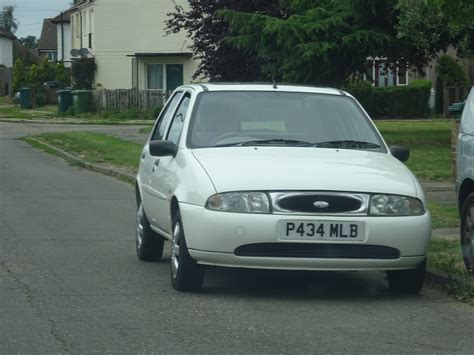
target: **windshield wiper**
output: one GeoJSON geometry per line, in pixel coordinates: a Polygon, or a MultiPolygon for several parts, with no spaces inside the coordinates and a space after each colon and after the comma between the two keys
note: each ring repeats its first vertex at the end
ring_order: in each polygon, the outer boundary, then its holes
{"type": "Polygon", "coordinates": [[[305,141],[285,139],[266,139],[264,140],[255,140],[240,142],[221,144],[214,145],[214,147],[221,147],[240,146],[244,146],[265,145],[290,145],[305,146],[309,146],[313,145],[312,143],[305,141]]]}
{"type": "Polygon", "coordinates": [[[341,148],[378,148],[382,147],[378,144],[370,142],[363,141],[347,140],[333,140],[335,141],[330,141],[314,143],[313,146],[318,147],[326,147],[330,148],[334,147],[341,148]]]}

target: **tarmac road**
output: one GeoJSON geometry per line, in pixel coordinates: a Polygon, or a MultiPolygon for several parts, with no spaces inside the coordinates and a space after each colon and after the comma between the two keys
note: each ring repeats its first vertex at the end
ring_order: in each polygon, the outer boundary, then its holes
{"type": "Polygon", "coordinates": [[[425,288],[419,296],[403,296],[390,294],[383,276],[377,273],[293,273],[228,269],[209,269],[203,292],[194,294],[177,293],[172,289],[169,280],[169,252],[160,263],[142,263],[136,258],[134,248],[134,223],[135,205],[133,187],[109,177],[72,167],[60,159],[36,150],[17,138],[24,133],[20,127],[14,128],[0,124],[0,353],[116,352],[131,353],[145,352],[168,353],[308,353],[337,352],[360,353],[459,353],[472,354],[474,350],[474,307],[458,302],[438,291],[425,288]]]}

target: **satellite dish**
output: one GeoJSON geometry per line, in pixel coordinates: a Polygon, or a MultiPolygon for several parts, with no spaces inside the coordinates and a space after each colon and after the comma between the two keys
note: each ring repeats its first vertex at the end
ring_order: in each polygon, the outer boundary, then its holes
{"type": "Polygon", "coordinates": [[[81,48],[79,51],[81,56],[83,57],[87,57],[89,53],[89,50],[86,48],[81,48]]]}
{"type": "Polygon", "coordinates": [[[80,56],[80,50],[76,49],[72,49],[70,52],[70,53],[72,57],[76,57],[80,56]]]}

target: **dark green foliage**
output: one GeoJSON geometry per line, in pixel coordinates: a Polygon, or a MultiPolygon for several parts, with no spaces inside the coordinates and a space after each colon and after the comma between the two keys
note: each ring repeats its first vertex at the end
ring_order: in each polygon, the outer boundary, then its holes
{"type": "Polygon", "coordinates": [[[259,13],[247,13],[228,10],[223,10],[218,13],[231,25],[232,35],[228,37],[228,43],[266,60],[268,65],[263,69],[284,82],[319,85],[339,86],[353,74],[364,72],[366,68],[366,57],[375,56],[386,58],[386,64],[391,67],[398,66],[406,68],[410,62],[421,66],[429,60],[424,53],[420,53],[408,42],[398,38],[395,26],[398,21],[397,0],[346,0],[340,1],[280,0],[280,9],[285,14],[283,17],[269,16],[259,13]]]}
{"type": "Polygon", "coordinates": [[[66,86],[70,86],[71,82],[71,75],[70,71],[65,68],[64,63],[62,61],[58,63],[56,69],[56,80],[59,81],[63,82],[66,86]]]}
{"type": "Polygon", "coordinates": [[[73,61],[72,66],[72,80],[74,89],[84,89],[88,90],[92,89],[95,79],[97,71],[97,64],[94,58],[81,58],[73,61]]]}
{"type": "Polygon", "coordinates": [[[25,48],[30,49],[37,49],[39,41],[35,36],[29,35],[25,37],[19,39],[19,41],[25,48]]]}
{"type": "Polygon", "coordinates": [[[201,0],[197,1],[190,1],[186,7],[176,5],[167,22],[168,31],[173,33],[184,32],[192,39],[192,49],[195,56],[200,59],[198,69],[194,77],[206,77],[213,81],[269,81],[269,76],[262,71],[262,66],[268,63],[267,58],[259,58],[255,53],[251,53],[245,49],[238,48],[225,41],[226,37],[230,35],[229,22],[216,14],[220,10],[225,9],[279,17],[283,16],[279,8],[278,0],[201,0]]]}
{"type": "Polygon", "coordinates": [[[443,82],[448,86],[464,86],[468,85],[468,83],[464,69],[458,63],[454,58],[448,55],[442,55],[438,60],[436,70],[437,74],[436,89],[436,109],[440,114],[443,110],[443,99],[444,95],[443,88],[443,82]]]}
{"type": "Polygon", "coordinates": [[[431,88],[431,81],[425,80],[417,80],[406,86],[374,87],[367,83],[357,82],[349,84],[345,89],[357,99],[372,118],[415,118],[426,117],[429,111],[429,100],[431,88]]]}
{"type": "Polygon", "coordinates": [[[3,28],[12,33],[15,33],[18,28],[18,20],[14,17],[14,13],[16,6],[3,6],[2,11],[0,11],[0,23],[3,28]]]}
{"type": "Polygon", "coordinates": [[[38,67],[38,79],[41,86],[44,82],[49,81],[55,80],[56,74],[56,70],[55,65],[51,64],[48,59],[48,58],[45,57],[38,67]]]}
{"type": "Polygon", "coordinates": [[[15,62],[13,69],[12,90],[12,94],[15,94],[24,84],[25,86],[26,76],[26,70],[24,66],[22,61],[18,58],[15,62]]]}

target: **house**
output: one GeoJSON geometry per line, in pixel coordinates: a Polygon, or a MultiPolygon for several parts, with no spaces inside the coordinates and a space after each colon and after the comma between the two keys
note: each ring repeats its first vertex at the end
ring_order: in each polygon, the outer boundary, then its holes
{"type": "MultiPolygon", "coordinates": [[[[165,26],[168,13],[172,12],[176,2],[172,0],[141,0],[127,1],[105,0],[79,0],[76,4],[76,9],[71,14],[72,49],[81,50],[81,54],[96,58],[98,69],[96,80],[96,86],[108,89],[128,89],[132,88],[172,90],[181,84],[190,83],[199,63],[193,58],[190,48],[191,42],[184,33],[166,35],[165,26]]],[[[177,5],[187,6],[188,2],[184,0],[178,0],[177,5]]]]}
{"type": "Polygon", "coordinates": [[[10,32],[4,28],[0,27],[0,64],[8,68],[12,68],[14,63],[13,58],[13,42],[16,41],[16,37],[10,32]]]}
{"type": "Polygon", "coordinates": [[[75,12],[77,8],[72,8],[60,13],[50,21],[56,25],[57,39],[57,61],[63,61],[66,67],[70,67],[71,63],[71,54],[70,54],[72,47],[71,17],[71,14],[75,12]]]}
{"type": "Polygon", "coordinates": [[[56,24],[51,21],[54,19],[44,19],[42,28],[41,35],[38,46],[38,54],[41,56],[47,56],[48,60],[53,62],[57,61],[58,56],[58,52],[57,33],[56,24]]]}

